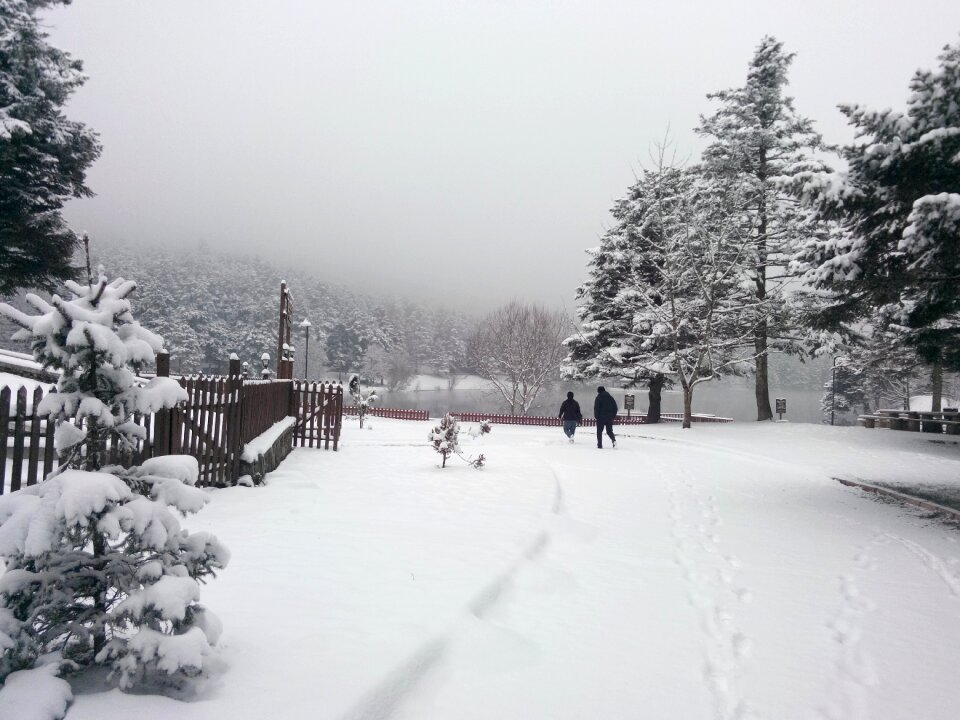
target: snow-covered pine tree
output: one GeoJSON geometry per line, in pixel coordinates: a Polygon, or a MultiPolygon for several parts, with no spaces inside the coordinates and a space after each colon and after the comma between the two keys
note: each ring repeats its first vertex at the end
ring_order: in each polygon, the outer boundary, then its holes
{"type": "Polygon", "coordinates": [[[144,385],[138,381],[135,373],[154,362],[156,352],[163,348],[163,340],[133,319],[129,297],[136,288],[136,283],[119,279],[110,282],[102,276],[90,286],[68,281],[65,286],[75,296],[67,301],[56,294],[49,303],[33,293],[25,298],[41,315],[29,315],[6,304],[0,304],[0,312],[22,327],[16,337],[30,340],[34,357],[46,368],[61,371],[56,393],[47,394],[38,409],[57,422],[56,441],[61,465],[98,471],[105,463],[105,448],[114,442],[124,449],[132,449],[145,431],[134,422],[135,415],[153,413],[187,399],[186,392],[171,378],[155,378],[144,385]]]}
{"type": "MultiPolygon", "coordinates": [[[[956,280],[960,273],[960,131],[960,42],[944,48],[936,71],[918,71],[912,78],[906,112],[874,111],[853,104],[840,107],[857,132],[857,140],[841,150],[849,169],[837,173],[808,172],[795,175],[790,187],[821,219],[840,223],[839,233],[809,242],[797,256],[798,264],[806,270],[804,280],[825,299],[814,319],[820,326],[836,329],[860,321],[901,325],[907,332],[906,341],[932,367],[933,385],[939,386],[943,367],[960,367],[960,291],[956,280]]],[[[940,397],[934,389],[934,409],[939,409],[940,397]]]]}
{"type": "Polygon", "coordinates": [[[424,370],[431,356],[432,335],[430,328],[429,313],[422,307],[405,300],[400,307],[404,351],[412,364],[414,375],[424,370]]]}
{"type": "Polygon", "coordinates": [[[781,184],[799,173],[825,170],[824,166],[812,156],[813,152],[823,149],[822,138],[813,129],[812,122],[798,114],[791,98],[784,94],[788,71],[794,56],[784,51],[782,43],[769,36],[763,39],[753,55],[744,86],[707,95],[720,104],[711,116],[703,117],[697,132],[711,141],[703,153],[703,169],[706,174],[726,183],[736,184],[745,201],[742,210],[752,238],[743,258],[743,272],[758,302],[753,304],[753,311],[763,313],[751,321],[754,326],[755,387],[758,420],[772,419],[768,382],[768,352],[798,352],[786,297],[790,280],[789,260],[811,233],[811,215],[798,209],[796,198],[781,184]]]}
{"type": "Polygon", "coordinates": [[[182,513],[197,512],[210,498],[195,486],[199,469],[194,457],[158,457],[130,470],[104,464],[107,444],[127,445],[142,437],[142,429],[132,421],[136,413],[150,414],[186,399],[186,392],[171,378],[156,378],[143,385],[133,371],[153,362],[163,340],[133,321],[129,299],[136,285],[121,279],[109,282],[103,277],[89,286],[66,282],[74,297],[67,301],[55,295],[50,303],[30,294],[26,300],[42,314],[32,316],[0,303],[0,311],[22,326],[20,333],[30,338],[36,360],[61,372],[57,393],[47,395],[38,409],[57,422],[55,438],[62,466],[43,482],[0,498],[0,554],[6,559],[6,571],[0,579],[0,676],[32,666],[43,654],[58,653],[63,669],[73,672],[94,665],[109,666],[122,688],[137,683],[175,687],[204,671],[210,650],[219,633],[219,622],[199,604],[199,582],[227,564],[229,552],[210,534],[183,531],[169,507],[182,513]]]}
{"type": "MultiPolygon", "coordinates": [[[[631,332],[634,309],[622,301],[621,291],[632,284],[657,282],[659,274],[652,257],[639,250],[641,245],[658,242],[659,226],[646,220],[651,206],[658,198],[678,193],[682,173],[665,172],[656,176],[657,185],[651,184],[654,176],[645,173],[614,206],[611,212],[615,222],[602,238],[600,246],[589,250],[588,280],[577,289],[579,331],[564,342],[569,352],[564,373],[576,379],[616,377],[628,387],[643,382],[648,384],[648,423],[659,423],[661,410],[661,391],[670,380],[663,372],[647,370],[643,363],[633,362],[636,354],[648,355],[650,339],[636,336],[631,332]],[[608,351],[615,342],[619,350],[615,356],[608,351]]],[[[657,165],[663,167],[663,147],[657,165]]]]}
{"type": "Polygon", "coordinates": [[[456,417],[448,413],[443,417],[438,425],[433,428],[427,437],[435,451],[442,455],[442,463],[441,467],[445,468],[446,461],[450,455],[460,452],[459,441],[459,422],[456,417]]]}
{"type": "Polygon", "coordinates": [[[854,340],[841,350],[846,364],[858,371],[860,388],[863,394],[863,405],[865,412],[884,406],[909,409],[909,396],[929,387],[929,370],[911,347],[906,344],[907,334],[895,325],[882,326],[863,324],[857,327],[857,332],[846,334],[854,340]]]}
{"type": "MultiPolygon", "coordinates": [[[[468,464],[475,468],[480,469],[485,465],[485,456],[481,453],[475,458],[466,458],[462,454],[459,442],[459,436],[460,428],[458,419],[453,415],[448,413],[441,420],[439,424],[434,427],[428,435],[428,439],[435,451],[441,454],[442,460],[441,468],[445,468],[446,461],[451,455],[456,454],[468,464]]],[[[491,432],[489,422],[485,421],[481,425],[481,435],[491,432]]]]}
{"type": "Polygon", "coordinates": [[[338,378],[351,369],[360,367],[366,348],[366,344],[355,330],[342,324],[337,324],[326,338],[324,346],[330,368],[338,373],[338,378]]]}
{"type": "Polygon", "coordinates": [[[693,390],[697,384],[722,375],[737,372],[740,364],[752,358],[747,349],[752,343],[755,318],[763,317],[752,289],[744,285],[739,271],[751,239],[741,223],[743,199],[737,185],[725,186],[700,174],[698,169],[685,170],[669,166],[661,153],[657,167],[644,171],[634,190],[637,208],[644,209],[633,221],[638,231],[631,234],[630,243],[622,248],[633,271],[609,304],[616,309],[616,320],[602,350],[599,367],[615,367],[618,363],[650,373],[659,373],[674,377],[684,391],[684,428],[691,427],[693,390]]]}
{"type": "Polygon", "coordinates": [[[97,665],[108,667],[121,687],[140,686],[178,690],[203,671],[220,631],[219,620],[199,603],[199,583],[227,565],[229,553],[210,533],[187,533],[169,508],[184,513],[199,511],[210,497],[193,485],[198,473],[196,460],[182,455],[150,459],[140,468],[120,474],[69,470],[44,482],[0,498],[0,554],[5,558],[7,570],[0,580],[0,644],[5,649],[0,664],[0,681],[11,672],[32,667],[40,657],[56,652],[66,673],[97,665]]]}
{"type": "Polygon", "coordinates": [[[48,44],[36,14],[44,8],[68,0],[0,0],[0,296],[13,294],[18,288],[39,287],[50,289],[60,281],[73,277],[76,271],[71,261],[78,241],[60,214],[66,200],[92,195],[85,183],[85,171],[98,157],[101,149],[95,134],[81,123],[68,120],[61,111],[70,96],[85,80],[80,62],[48,44]]]}

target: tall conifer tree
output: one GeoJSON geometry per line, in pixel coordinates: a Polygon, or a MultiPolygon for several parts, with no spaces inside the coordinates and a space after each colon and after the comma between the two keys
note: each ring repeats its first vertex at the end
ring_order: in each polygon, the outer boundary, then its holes
{"type": "Polygon", "coordinates": [[[758,302],[753,306],[762,313],[754,322],[755,385],[758,421],[772,419],[768,383],[768,352],[796,349],[790,330],[791,322],[785,297],[785,286],[790,278],[787,269],[788,260],[811,232],[809,215],[799,211],[795,200],[780,182],[798,173],[824,169],[810,154],[823,147],[821,136],[813,130],[812,122],[796,113],[792,99],[784,94],[788,71],[794,56],[784,51],[782,43],[771,37],[765,37],[754,54],[744,86],[711,94],[708,98],[720,102],[715,114],[702,118],[698,132],[711,140],[703,155],[703,169],[706,174],[738,186],[746,201],[745,222],[753,241],[744,259],[744,273],[758,302]]]}
{"type": "Polygon", "coordinates": [[[813,208],[820,219],[838,222],[839,230],[823,240],[812,239],[798,255],[798,264],[807,268],[805,281],[815,289],[821,302],[813,321],[822,328],[835,329],[867,320],[893,330],[932,367],[934,409],[938,409],[943,367],[960,367],[960,168],[960,43],[944,48],[937,71],[918,71],[913,78],[906,112],[874,111],[853,104],[840,107],[857,131],[857,140],[841,150],[849,169],[840,173],[808,172],[793,177],[793,191],[813,208]]]}
{"type": "Polygon", "coordinates": [[[8,295],[20,288],[37,287],[48,289],[76,274],[72,259],[77,243],[77,237],[61,217],[61,209],[67,199],[92,195],[85,183],[86,169],[100,155],[100,147],[95,134],[81,123],[69,120],[60,112],[68,98],[84,81],[80,63],[49,44],[36,16],[40,10],[68,0],[0,0],[0,295],[8,295]]]}

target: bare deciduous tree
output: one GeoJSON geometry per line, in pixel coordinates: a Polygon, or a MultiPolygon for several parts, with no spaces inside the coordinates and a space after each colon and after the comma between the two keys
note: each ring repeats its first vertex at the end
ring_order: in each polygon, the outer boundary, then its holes
{"type": "Polygon", "coordinates": [[[571,330],[571,320],[561,312],[551,311],[539,306],[512,301],[484,318],[471,340],[469,350],[472,363],[478,374],[489,381],[511,414],[527,414],[542,388],[557,377],[561,363],[567,354],[562,342],[571,330]]]}

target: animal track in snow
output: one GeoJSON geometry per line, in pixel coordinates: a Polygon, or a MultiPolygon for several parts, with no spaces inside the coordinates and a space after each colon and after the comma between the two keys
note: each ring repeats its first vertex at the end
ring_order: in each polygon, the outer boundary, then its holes
{"type": "Polygon", "coordinates": [[[686,582],[688,601],[698,614],[705,641],[704,650],[703,680],[712,697],[715,716],[718,720],[751,720],[758,717],[738,688],[742,664],[752,653],[752,641],[737,627],[734,608],[751,599],[750,590],[736,585],[736,571],[742,564],[733,556],[722,552],[722,520],[714,495],[704,497],[697,484],[682,472],[677,477],[678,469],[661,467],[659,474],[667,488],[670,506],[668,514],[675,551],[675,560],[686,582]]]}

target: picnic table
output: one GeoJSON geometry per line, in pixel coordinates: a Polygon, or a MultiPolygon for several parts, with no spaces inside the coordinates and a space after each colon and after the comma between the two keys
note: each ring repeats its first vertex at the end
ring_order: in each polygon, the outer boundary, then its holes
{"type": "Polygon", "coordinates": [[[946,408],[940,411],[913,411],[889,409],[879,409],[872,413],[859,416],[859,420],[865,428],[885,427],[896,430],[919,432],[944,433],[954,435],[960,434],[960,408],[946,408]]]}

